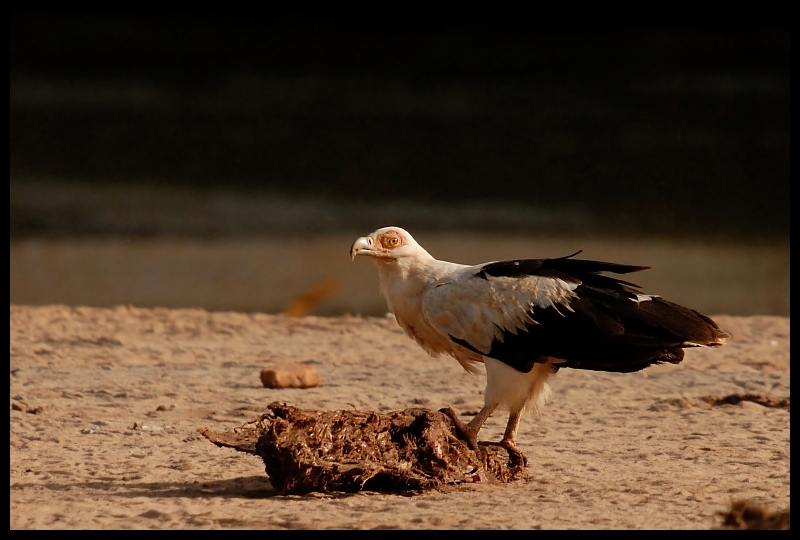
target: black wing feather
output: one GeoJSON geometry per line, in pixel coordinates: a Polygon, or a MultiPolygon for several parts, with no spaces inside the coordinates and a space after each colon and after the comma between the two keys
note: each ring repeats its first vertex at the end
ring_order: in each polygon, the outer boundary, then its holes
{"type": "MultiPolygon", "coordinates": [[[[717,346],[729,335],[721,330],[714,321],[696,311],[656,297],[638,302],[634,284],[597,273],[608,272],[623,274],[644,270],[650,267],[571,259],[577,253],[563,258],[508,261],[484,265],[476,277],[487,279],[491,277],[516,277],[535,275],[561,279],[578,285],[574,291],[577,296],[569,302],[570,309],[552,307],[534,310],[529,314],[537,322],[516,333],[505,331],[501,340],[495,340],[487,356],[497,359],[522,372],[529,372],[536,362],[545,362],[552,358],[560,360],[559,367],[616,372],[632,372],[663,362],[678,363],[684,358],[684,347],[699,345],[717,346]]],[[[466,341],[450,339],[476,352],[466,341]]]]}
{"type": "Polygon", "coordinates": [[[599,272],[609,272],[617,274],[626,274],[651,268],[646,266],[625,265],[591,260],[573,259],[580,251],[567,256],[551,259],[530,259],[496,262],[483,265],[477,276],[486,279],[490,277],[520,277],[534,275],[561,279],[570,283],[587,283],[599,286],[620,290],[620,286],[640,288],[636,284],[599,274],[599,272]]]}

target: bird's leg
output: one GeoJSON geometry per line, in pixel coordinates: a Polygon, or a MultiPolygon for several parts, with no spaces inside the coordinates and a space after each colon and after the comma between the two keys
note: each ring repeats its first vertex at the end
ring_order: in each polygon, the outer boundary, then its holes
{"type": "Polygon", "coordinates": [[[510,413],[507,425],[503,438],[499,444],[507,450],[511,462],[521,462],[523,466],[527,466],[527,458],[524,453],[519,450],[516,445],[516,436],[519,426],[522,414],[522,411],[518,411],[510,413]]]}
{"type": "Polygon", "coordinates": [[[477,450],[477,442],[470,438],[470,431],[466,424],[463,423],[458,417],[457,413],[450,407],[439,409],[439,412],[443,413],[448,416],[452,420],[459,435],[462,440],[466,440],[471,449],[477,450]]]}
{"type": "Polygon", "coordinates": [[[490,405],[486,404],[481,410],[467,425],[467,428],[474,432],[474,433],[477,438],[477,434],[485,422],[494,411],[498,405],[490,405]]]}
{"type": "Polygon", "coordinates": [[[519,426],[522,414],[522,411],[510,413],[507,425],[503,438],[500,442],[500,445],[516,447],[516,436],[519,426]]]}
{"type": "Polygon", "coordinates": [[[472,450],[477,451],[478,449],[477,435],[481,427],[496,408],[496,405],[486,405],[481,410],[466,426],[457,416],[455,412],[451,408],[441,409],[441,411],[449,416],[453,421],[457,429],[462,435],[472,450]]]}
{"type": "Polygon", "coordinates": [[[471,448],[477,451],[478,445],[477,436],[482,426],[492,413],[496,409],[497,405],[490,405],[486,404],[479,412],[465,427],[465,431],[471,448]]]}

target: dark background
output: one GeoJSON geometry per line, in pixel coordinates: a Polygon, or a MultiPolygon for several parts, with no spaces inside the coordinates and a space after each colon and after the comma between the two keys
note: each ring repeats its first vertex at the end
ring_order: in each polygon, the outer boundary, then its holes
{"type": "MultiPolygon", "coordinates": [[[[592,229],[624,234],[669,234],[742,238],[789,238],[789,12],[490,12],[424,12],[43,13],[28,12],[10,14],[10,172],[13,186],[44,177],[50,182],[230,188],[244,193],[368,202],[524,203],[541,207],[574,209],[592,216],[592,229]]],[[[11,201],[11,236],[46,234],[48,228],[70,229],[69,220],[56,224],[11,201]]]]}

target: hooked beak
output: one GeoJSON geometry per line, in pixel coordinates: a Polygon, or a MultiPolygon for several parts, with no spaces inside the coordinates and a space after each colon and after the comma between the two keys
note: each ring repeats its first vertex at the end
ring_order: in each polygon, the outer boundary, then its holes
{"type": "Polygon", "coordinates": [[[357,255],[362,254],[367,254],[371,253],[372,241],[369,237],[359,237],[353,244],[350,249],[350,253],[351,261],[354,260],[357,255]]]}

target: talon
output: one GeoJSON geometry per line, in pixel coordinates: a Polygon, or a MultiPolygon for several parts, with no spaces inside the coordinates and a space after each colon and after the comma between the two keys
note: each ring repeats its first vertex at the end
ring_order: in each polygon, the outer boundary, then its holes
{"type": "Polygon", "coordinates": [[[516,446],[515,442],[508,440],[504,439],[500,441],[499,445],[507,450],[509,457],[509,465],[514,466],[521,462],[522,466],[526,468],[528,461],[526,455],[520,450],[516,446]]]}
{"type": "Polygon", "coordinates": [[[524,452],[518,449],[515,442],[505,439],[498,442],[481,442],[480,444],[488,446],[498,446],[503,448],[507,451],[509,458],[509,465],[513,467],[521,463],[523,467],[526,467],[528,463],[527,457],[524,452]]]}

